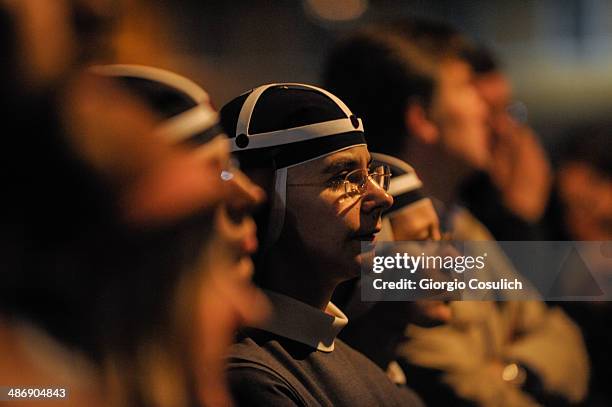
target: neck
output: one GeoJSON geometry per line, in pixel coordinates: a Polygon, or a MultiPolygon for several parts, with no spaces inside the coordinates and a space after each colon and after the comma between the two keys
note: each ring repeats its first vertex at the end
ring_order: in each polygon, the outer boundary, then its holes
{"type": "Polygon", "coordinates": [[[289,255],[290,251],[280,248],[276,245],[270,252],[260,266],[263,274],[262,287],[288,296],[324,311],[331,299],[333,293],[340,281],[330,278],[331,273],[321,272],[328,269],[320,266],[308,260],[303,260],[309,256],[289,255]]]}
{"type": "Polygon", "coordinates": [[[442,150],[436,145],[434,146],[424,145],[415,141],[411,141],[399,157],[414,167],[420,179],[422,180],[424,189],[427,194],[441,201],[448,206],[456,203],[460,187],[465,178],[469,175],[470,171],[465,165],[442,150]]]}

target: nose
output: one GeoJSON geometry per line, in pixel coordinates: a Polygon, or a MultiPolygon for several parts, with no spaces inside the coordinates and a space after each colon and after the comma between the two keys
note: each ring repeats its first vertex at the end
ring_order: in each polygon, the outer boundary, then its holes
{"type": "Polygon", "coordinates": [[[391,207],[393,203],[393,198],[378,184],[368,177],[367,187],[362,199],[362,203],[361,210],[367,213],[375,211],[379,211],[381,212],[391,207]]]}
{"type": "Polygon", "coordinates": [[[442,240],[442,235],[439,226],[438,222],[436,221],[437,222],[432,222],[429,226],[429,238],[434,241],[438,241],[442,240]]]}
{"type": "Polygon", "coordinates": [[[491,109],[484,99],[477,90],[475,86],[472,86],[472,96],[475,113],[476,112],[476,116],[480,117],[485,122],[489,117],[491,113],[491,109]]]}
{"type": "Polygon", "coordinates": [[[265,200],[265,193],[263,189],[256,185],[241,171],[237,168],[233,167],[225,171],[225,176],[230,178],[225,182],[227,202],[226,203],[228,212],[232,218],[244,216],[252,211],[265,200]]]}

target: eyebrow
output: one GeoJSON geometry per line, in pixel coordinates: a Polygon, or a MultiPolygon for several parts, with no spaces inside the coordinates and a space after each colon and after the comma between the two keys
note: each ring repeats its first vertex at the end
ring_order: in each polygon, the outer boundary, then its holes
{"type": "Polygon", "coordinates": [[[329,164],[329,165],[324,168],[323,173],[328,174],[334,173],[338,172],[342,170],[353,169],[358,168],[360,164],[359,161],[353,158],[344,158],[329,164]]]}
{"type": "MultiPolygon", "coordinates": [[[[356,169],[360,167],[360,161],[354,158],[344,158],[332,163],[331,163],[323,169],[323,173],[328,174],[335,173],[343,170],[356,169]]],[[[368,160],[367,167],[369,168],[373,161],[370,155],[368,160]]]]}

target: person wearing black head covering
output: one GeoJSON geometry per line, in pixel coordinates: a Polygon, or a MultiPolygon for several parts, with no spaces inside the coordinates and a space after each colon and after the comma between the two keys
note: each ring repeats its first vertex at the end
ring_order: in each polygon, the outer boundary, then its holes
{"type": "MultiPolygon", "coordinates": [[[[189,139],[199,137],[216,124],[217,113],[200,105],[196,115],[182,116],[198,105],[199,99],[180,104],[181,91],[168,89],[168,106],[146,108],[153,98],[141,101],[107,78],[86,74],[70,80],[61,93],[63,98],[39,100],[47,103],[32,103],[11,120],[22,133],[14,133],[36,143],[11,150],[15,158],[29,156],[28,162],[13,180],[27,187],[27,193],[19,193],[11,186],[6,217],[13,217],[3,235],[14,231],[9,242],[2,241],[2,249],[12,256],[3,256],[2,281],[0,288],[0,353],[11,356],[0,360],[0,381],[15,386],[36,383],[51,383],[71,389],[68,405],[187,405],[192,402],[191,358],[184,357],[192,351],[183,331],[199,326],[190,322],[200,304],[192,300],[202,273],[202,246],[210,241],[213,212],[226,195],[218,162],[230,161],[226,137],[220,150],[202,140],[196,152],[173,145],[160,136],[189,139]],[[171,375],[161,394],[150,384],[171,375]],[[167,121],[161,113],[170,110],[167,121]]],[[[222,367],[217,370],[219,380],[223,381],[222,367]]]]}
{"type": "MultiPolygon", "coordinates": [[[[223,356],[232,342],[234,333],[240,324],[248,322],[255,323],[264,315],[267,308],[264,297],[251,282],[253,264],[250,257],[256,246],[254,221],[250,215],[251,210],[264,200],[264,192],[250,181],[236,166],[228,163],[208,180],[225,197],[207,223],[197,223],[191,241],[185,241],[185,247],[195,246],[205,236],[206,242],[200,249],[202,261],[195,273],[186,274],[176,270],[165,282],[188,287],[176,296],[176,302],[186,302],[186,306],[177,314],[170,315],[170,321],[188,321],[179,327],[186,330],[186,344],[170,345],[159,350],[173,356],[177,354],[186,357],[186,368],[192,372],[199,399],[204,405],[226,405],[231,403],[224,375],[223,356]]],[[[144,101],[158,117],[159,122],[154,133],[198,156],[206,157],[212,149],[220,147],[228,160],[229,143],[219,123],[219,115],[210,102],[208,94],[199,86],[187,78],[172,72],[148,66],[119,64],[93,67],[91,72],[111,78],[144,101]]],[[[165,338],[177,335],[176,330],[166,329],[158,335],[165,338]]],[[[159,285],[148,283],[153,291],[163,292],[159,285]]],[[[151,279],[157,278],[154,266],[151,270],[151,279]]],[[[149,355],[152,364],[157,355],[149,355]]]]}
{"type": "Polygon", "coordinates": [[[243,170],[268,191],[271,203],[257,219],[263,242],[256,264],[255,279],[266,291],[273,305],[272,318],[265,324],[257,328],[242,330],[230,356],[228,376],[237,405],[260,406],[278,405],[325,406],[422,405],[408,389],[396,387],[376,365],[335,337],[348,321],[345,315],[329,300],[338,283],[358,276],[361,264],[373,248],[373,243],[380,228],[382,211],[393,203],[387,191],[390,174],[385,166],[371,167],[362,124],[338,98],[322,89],[302,84],[271,84],[256,88],[234,99],[221,110],[222,122],[232,141],[232,149],[240,159],[243,170]]]}

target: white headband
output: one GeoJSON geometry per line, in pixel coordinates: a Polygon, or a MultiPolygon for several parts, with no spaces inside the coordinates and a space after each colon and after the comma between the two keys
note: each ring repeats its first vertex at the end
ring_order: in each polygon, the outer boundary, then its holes
{"type": "Polygon", "coordinates": [[[412,191],[421,188],[423,185],[422,181],[419,179],[415,172],[408,173],[395,177],[391,178],[389,187],[388,194],[392,196],[396,196],[406,192],[412,191]]]}
{"type": "Polygon", "coordinates": [[[354,131],[363,131],[363,125],[360,119],[353,115],[346,105],[334,95],[323,89],[314,86],[296,83],[275,83],[261,86],[253,89],[246,99],[241,108],[236,127],[236,137],[232,139],[231,151],[234,152],[286,144],[354,131]],[[314,90],[323,94],[335,102],[342,110],[346,114],[346,118],[338,119],[270,132],[250,134],[248,130],[253,111],[258,100],[264,92],[273,87],[293,87],[314,90]]]}
{"type": "Polygon", "coordinates": [[[90,72],[109,77],[121,77],[143,79],[164,84],[185,93],[198,105],[161,123],[154,132],[167,138],[174,143],[178,143],[215,125],[219,122],[218,113],[211,109],[209,95],[201,87],[189,79],[177,74],[163,69],[141,65],[123,64],[115,64],[111,65],[95,66],[90,68],[90,72]]]}

